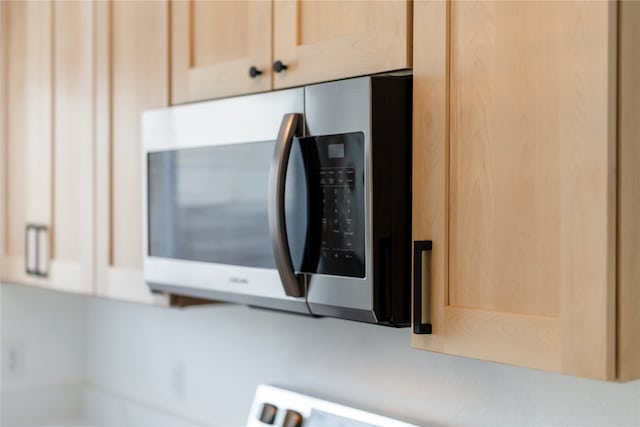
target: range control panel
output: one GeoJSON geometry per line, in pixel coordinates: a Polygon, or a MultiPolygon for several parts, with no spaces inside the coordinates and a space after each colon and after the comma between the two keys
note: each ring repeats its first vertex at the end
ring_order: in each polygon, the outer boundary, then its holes
{"type": "Polygon", "coordinates": [[[245,427],[265,427],[269,426],[280,427],[418,427],[413,424],[409,424],[396,419],[365,411],[277,387],[264,384],[260,384],[257,388],[245,427]]]}
{"type": "Polygon", "coordinates": [[[364,176],[364,135],[361,131],[354,133],[308,137],[301,140],[310,181],[311,215],[311,243],[309,249],[312,253],[309,259],[318,260],[310,265],[311,273],[315,273],[354,277],[365,277],[365,199],[364,176]]]}

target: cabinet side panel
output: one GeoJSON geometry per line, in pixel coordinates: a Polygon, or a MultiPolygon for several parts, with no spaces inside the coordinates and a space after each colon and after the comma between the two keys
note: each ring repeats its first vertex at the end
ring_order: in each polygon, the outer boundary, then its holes
{"type": "Polygon", "coordinates": [[[616,217],[616,152],[617,2],[562,2],[559,7],[562,14],[566,14],[568,21],[561,26],[566,29],[562,40],[569,40],[565,54],[567,58],[563,75],[565,95],[561,102],[562,125],[558,136],[562,144],[561,154],[563,164],[562,181],[561,282],[562,290],[562,373],[611,380],[615,378],[616,217]]]}
{"type": "Polygon", "coordinates": [[[6,49],[5,45],[6,39],[5,28],[6,30],[5,17],[5,2],[0,2],[0,283],[3,279],[5,251],[6,215],[6,211],[8,204],[5,198],[5,186],[7,183],[5,172],[6,168],[6,116],[6,98],[5,85],[6,73],[5,69],[6,65],[6,49]]]}
{"type": "Polygon", "coordinates": [[[619,84],[618,88],[619,104],[619,172],[618,193],[619,197],[618,264],[618,379],[625,381],[640,378],[640,83],[640,2],[625,1],[620,3],[619,22],[619,84]]]}

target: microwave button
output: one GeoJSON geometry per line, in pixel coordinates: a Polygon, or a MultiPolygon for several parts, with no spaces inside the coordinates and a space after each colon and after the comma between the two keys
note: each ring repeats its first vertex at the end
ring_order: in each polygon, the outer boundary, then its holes
{"type": "MultiPolygon", "coordinates": [[[[319,175],[319,182],[321,186],[325,186],[327,183],[327,176],[326,171],[322,170],[320,170],[319,175]]],[[[323,195],[325,191],[325,190],[323,187],[323,195]]]]}
{"type": "Polygon", "coordinates": [[[346,177],[345,181],[347,185],[351,188],[353,188],[355,184],[355,172],[353,168],[348,168],[345,173],[346,177]]]}
{"type": "Polygon", "coordinates": [[[331,170],[328,170],[327,173],[327,184],[330,185],[335,185],[336,180],[335,171],[331,170]]]}
{"type": "Polygon", "coordinates": [[[278,409],[275,405],[268,403],[264,403],[260,414],[258,418],[260,422],[270,425],[274,423],[278,410],[278,409]]]}

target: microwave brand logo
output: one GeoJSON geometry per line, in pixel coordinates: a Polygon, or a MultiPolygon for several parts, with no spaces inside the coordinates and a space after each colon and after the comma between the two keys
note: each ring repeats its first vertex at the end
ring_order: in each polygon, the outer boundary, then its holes
{"type": "Polygon", "coordinates": [[[248,284],[249,280],[245,278],[233,277],[229,277],[228,281],[232,283],[243,284],[248,284]]]}

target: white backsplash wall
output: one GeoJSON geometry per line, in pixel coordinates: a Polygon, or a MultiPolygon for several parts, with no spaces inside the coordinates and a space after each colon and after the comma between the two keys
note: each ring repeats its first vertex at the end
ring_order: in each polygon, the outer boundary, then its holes
{"type": "Polygon", "coordinates": [[[82,407],[82,391],[86,377],[85,298],[61,293],[12,285],[1,285],[0,290],[0,350],[2,370],[0,393],[0,424],[4,426],[34,423],[42,424],[54,419],[67,419],[79,417],[82,407]]]}
{"type": "Polygon", "coordinates": [[[640,381],[626,384],[606,383],[410,349],[410,329],[394,329],[331,319],[315,319],[224,304],[172,310],[93,299],[88,305],[88,376],[92,384],[143,404],[161,408],[199,423],[211,425],[243,425],[256,385],[263,382],[276,384],[389,415],[401,416],[425,424],[448,425],[491,424],[514,425],[551,424],[640,426],[640,381]]]}
{"type": "Polygon", "coordinates": [[[605,383],[409,349],[409,329],[393,329],[331,319],[314,319],[224,304],[184,309],[167,309],[52,293],[41,290],[2,285],[2,334],[3,352],[6,340],[22,340],[30,348],[41,349],[36,362],[28,349],[28,376],[19,383],[2,381],[3,425],[6,411],[5,392],[29,385],[34,387],[86,380],[90,387],[84,394],[84,406],[94,417],[114,426],[243,425],[257,384],[263,382],[276,384],[392,416],[400,416],[421,424],[446,425],[615,425],[640,426],[640,381],[626,384],[605,383]]]}

